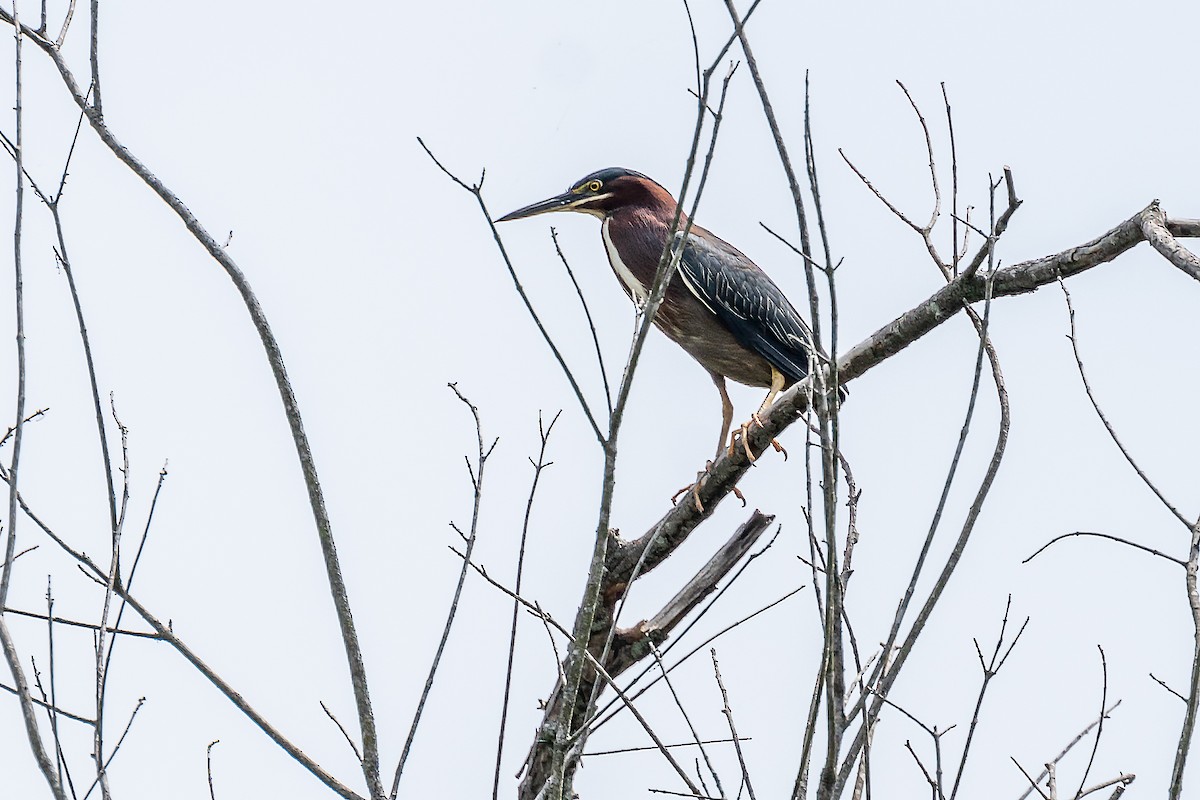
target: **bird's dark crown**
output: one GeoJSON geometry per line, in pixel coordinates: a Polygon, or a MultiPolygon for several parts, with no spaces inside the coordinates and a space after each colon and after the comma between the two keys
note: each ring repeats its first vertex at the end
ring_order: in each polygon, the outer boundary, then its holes
{"type": "Polygon", "coordinates": [[[669,198],[669,193],[657,183],[643,174],[623,167],[609,167],[589,174],[575,182],[569,189],[570,194],[579,196],[581,202],[574,206],[576,210],[607,215],[622,207],[633,205],[643,205],[669,198]]]}

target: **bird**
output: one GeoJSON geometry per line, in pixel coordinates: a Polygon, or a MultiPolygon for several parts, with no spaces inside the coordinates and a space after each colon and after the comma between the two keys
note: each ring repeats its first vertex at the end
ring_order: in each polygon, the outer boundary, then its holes
{"type": "MultiPolygon", "coordinates": [[[[707,370],[720,395],[723,419],[716,454],[734,450],[734,440],[729,438],[734,411],[725,380],[770,390],[752,420],[739,428],[748,458],[755,459],[746,442],[747,429],[782,391],[810,373],[814,349],[812,332],[806,322],[772,279],[742,252],[705,229],[693,224],[684,243],[679,264],[652,322],[707,370]]],[[[641,173],[615,166],[593,172],[573,183],[567,191],[499,217],[500,223],[552,212],[585,213],[601,219],[601,238],[611,267],[627,295],[640,307],[647,299],[677,211],[677,202],[664,187],[641,173]]],[[[680,209],[678,231],[683,231],[689,217],[680,209]]]]}

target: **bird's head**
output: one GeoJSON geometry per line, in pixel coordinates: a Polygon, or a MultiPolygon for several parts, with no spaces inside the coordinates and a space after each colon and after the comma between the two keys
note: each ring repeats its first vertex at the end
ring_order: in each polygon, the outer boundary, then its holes
{"type": "Polygon", "coordinates": [[[603,219],[620,209],[632,206],[654,206],[666,204],[673,210],[674,202],[662,187],[644,175],[624,168],[612,167],[594,172],[575,182],[566,192],[519,209],[500,218],[499,222],[525,218],[544,213],[563,211],[572,211],[590,214],[603,219]]]}

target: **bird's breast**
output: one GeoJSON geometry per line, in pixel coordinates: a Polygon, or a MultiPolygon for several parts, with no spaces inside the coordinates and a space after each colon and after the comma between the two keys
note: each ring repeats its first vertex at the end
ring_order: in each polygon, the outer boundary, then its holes
{"type": "Polygon", "coordinates": [[[644,303],[648,295],[648,289],[638,278],[621,257],[620,252],[614,242],[610,232],[611,218],[606,218],[602,224],[601,232],[610,264],[615,273],[625,286],[631,295],[639,304],[644,303]]]}

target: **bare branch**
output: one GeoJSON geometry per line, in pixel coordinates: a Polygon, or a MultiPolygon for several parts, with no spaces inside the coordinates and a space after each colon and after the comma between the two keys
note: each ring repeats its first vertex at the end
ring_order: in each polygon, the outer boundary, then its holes
{"type": "MultiPolygon", "coordinates": [[[[585,758],[658,750],[653,746],[638,746],[600,751],[591,751],[584,754],[585,758]]],[[[722,738],[671,744],[665,744],[666,748],[675,748],[690,747],[714,744],[732,743],[734,740],[730,738],[722,738]]],[[[753,737],[743,737],[739,740],[743,742],[753,741],[753,737]]]]}
{"type": "Polygon", "coordinates": [[[350,747],[357,761],[361,764],[362,756],[360,751],[357,745],[348,733],[343,725],[331,711],[323,701],[320,701],[320,706],[328,718],[332,721],[342,734],[347,743],[350,747]]]}
{"type": "MultiPolygon", "coordinates": [[[[700,794],[688,775],[678,763],[628,696],[620,688],[612,677],[588,650],[584,649],[582,653],[587,663],[602,681],[612,689],[631,712],[654,743],[657,750],[662,753],[667,760],[695,796],[700,794]]],[[[519,602],[532,612],[538,615],[547,623],[569,640],[574,637],[563,625],[541,610],[538,605],[523,598],[488,575],[487,571],[480,566],[466,559],[465,554],[451,548],[467,564],[488,583],[519,602]]]]}
{"type": "Polygon", "coordinates": [[[473,196],[476,200],[488,226],[515,288],[532,320],[558,363],[569,383],[584,414],[601,446],[605,446],[606,442],[605,436],[600,427],[573,372],[534,308],[518,276],[481,193],[482,177],[478,184],[469,185],[453,173],[439,161],[421,137],[417,137],[417,142],[433,162],[450,180],[473,196]]]}
{"type": "Polygon", "coordinates": [[[1189,552],[1186,566],[1185,579],[1188,601],[1193,623],[1193,656],[1185,714],[1177,744],[1168,798],[1172,800],[1180,800],[1182,796],[1183,778],[1198,715],[1200,711],[1200,587],[1198,577],[1200,570],[1200,519],[1191,527],[1189,552]]]}
{"type": "Polygon", "coordinates": [[[379,774],[378,741],[361,648],[359,644],[322,489],[295,395],[282,357],[281,350],[262,308],[240,268],[227,250],[213,237],[180,199],[115,137],[98,110],[98,99],[91,105],[55,44],[21,23],[6,11],[0,10],[0,20],[12,25],[41,49],[53,62],[67,90],[103,143],[174,211],[194,237],[223,269],[235,286],[260,337],[282,401],[304,477],[346,655],[356,702],[364,750],[364,778],[373,795],[383,794],[379,774]]]}
{"type": "Polygon", "coordinates": [[[733,740],[739,765],[742,772],[742,778],[750,800],[755,800],[755,794],[751,782],[749,773],[741,747],[734,719],[732,710],[729,704],[728,694],[720,672],[715,648],[710,650],[716,680],[721,693],[723,704],[722,712],[726,718],[733,740]]]}
{"type": "Polygon", "coordinates": [[[1187,704],[1188,699],[1170,686],[1163,680],[1159,678],[1152,673],[1149,673],[1149,677],[1153,680],[1168,692],[1187,704]]]}
{"type": "MultiPolygon", "coordinates": [[[[533,462],[534,472],[526,505],[519,546],[514,588],[514,595],[521,596],[527,539],[534,501],[542,472],[553,463],[546,460],[548,441],[554,426],[561,414],[559,410],[547,426],[543,424],[540,411],[538,422],[541,444],[537,460],[533,462]]],[[[520,604],[514,597],[512,613],[507,661],[505,672],[505,683],[501,707],[501,716],[497,741],[495,768],[493,778],[493,800],[498,800],[500,775],[514,669],[518,617],[520,604]]],[[[600,366],[603,372],[603,361],[600,366]]]]}
{"type": "MultiPolygon", "coordinates": [[[[1010,760],[1014,763],[1021,772],[1030,783],[1030,791],[1037,791],[1040,796],[1045,800],[1056,800],[1043,791],[1038,784],[1020,764],[1016,759],[1010,756],[1010,760]]],[[[1052,769],[1053,762],[1047,765],[1048,770],[1052,769]]]]}
{"type": "Polygon", "coordinates": [[[1155,200],[1141,219],[1142,232],[1151,246],[1172,264],[1194,279],[1200,280],[1200,259],[1177,241],[1168,228],[1166,217],[1155,200]]]}
{"type": "MultiPolygon", "coordinates": [[[[684,656],[667,668],[667,672],[671,672],[685,662],[712,643],[737,627],[741,626],[762,614],[803,591],[804,587],[793,589],[779,599],[768,603],[763,607],[724,627],[687,652],[684,656]]],[[[661,675],[630,695],[630,698],[635,700],[656,684],[661,679],[661,675]]],[[[600,728],[618,714],[620,708],[593,725],[593,729],[600,728]]],[[[596,712],[595,716],[600,716],[613,706],[617,704],[617,700],[613,700],[608,705],[596,712]]],[[[630,682],[630,688],[649,671],[649,666],[643,672],[630,682]]],[[[682,634],[671,642],[673,643],[667,645],[663,652],[670,650],[672,645],[682,639],[682,634]]],[[[629,688],[625,688],[627,693],[629,688]]]]}
{"type": "Polygon", "coordinates": [[[996,643],[989,659],[986,663],[976,639],[975,646],[983,675],[974,710],[960,757],[955,779],[950,794],[950,800],[955,800],[964,772],[979,721],[985,695],[992,679],[998,674],[1024,632],[1030,620],[1028,615],[1006,649],[1004,643],[1011,607],[1012,598],[1011,593],[1007,599],[1006,606],[996,643]]]}
{"type": "MultiPolygon", "coordinates": [[[[31,702],[36,705],[46,709],[51,712],[56,716],[61,716],[91,726],[95,726],[95,721],[83,716],[69,712],[57,706],[52,702],[48,702],[31,696],[31,702]]],[[[6,692],[15,696],[19,696],[18,689],[2,684],[0,684],[0,691],[6,692]]]]}
{"type": "MultiPolygon", "coordinates": [[[[1168,510],[1186,527],[1191,528],[1193,523],[1172,504],[1144,472],[1121,441],[1113,426],[1099,405],[1086,374],[1079,348],[1075,320],[1075,313],[1070,293],[1061,277],[1057,280],[1062,290],[1068,311],[1070,328],[1069,338],[1079,374],[1088,398],[1100,420],[1114,443],[1138,476],[1168,510]]],[[[1152,204],[1139,216],[1142,221],[1160,212],[1156,204],[1152,204]]]]}
{"type": "Polygon", "coordinates": [[[1094,537],[1117,542],[1147,553],[1164,559],[1175,564],[1186,567],[1186,562],[1155,549],[1124,538],[1104,533],[1083,531],[1077,531],[1056,536],[1028,557],[1021,562],[1027,564],[1054,544],[1065,539],[1075,537],[1094,537]]]}
{"type": "Polygon", "coordinates": [[[693,737],[694,743],[699,749],[702,757],[714,781],[717,791],[721,798],[725,798],[725,793],[722,786],[719,775],[716,771],[700,737],[684,705],[668,675],[668,671],[663,663],[660,652],[652,641],[650,646],[655,662],[659,668],[662,678],[693,737]]]}
{"type": "Polygon", "coordinates": [[[219,738],[209,743],[206,748],[206,769],[207,779],[210,796],[210,800],[216,800],[213,780],[212,763],[212,750],[215,745],[219,743],[219,738]]]}
{"type": "MultiPolygon", "coordinates": [[[[52,617],[46,614],[7,607],[2,610],[6,614],[12,614],[25,617],[49,621],[59,624],[93,630],[99,630],[100,626],[96,624],[61,617],[56,615],[52,617]]],[[[156,633],[123,629],[110,624],[103,629],[108,633],[157,640],[162,639],[156,633]]]]}
{"type": "Polygon", "coordinates": [[[1119,784],[1116,790],[1110,795],[1109,800],[1115,800],[1124,793],[1124,789],[1136,779],[1136,775],[1129,773],[1122,773],[1122,774],[1083,790],[1077,797],[1081,798],[1115,784],[1119,784]]]}
{"type": "Polygon", "coordinates": [[[550,230],[555,250],[569,277],[580,301],[589,328],[596,354],[598,369],[602,379],[608,411],[611,416],[613,412],[613,403],[606,369],[596,327],[584,294],[565,255],[562,250],[558,239],[556,229],[552,226],[550,230]]]}
{"type": "Polygon", "coordinates": [[[472,518],[463,561],[443,630],[395,771],[389,797],[393,800],[397,797],[400,780],[421,720],[425,704],[431,692],[457,612],[476,539],[482,498],[484,473],[488,458],[495,443],[490,447],[485,447],[479,410],[460,391],[455,383],[449,383],[449,387],[457,397],[470,411],[474,419],[477,442],[477,472],[473,473],[473,497],[472,518]]]}
{"type": "MultiPolygon", "coordinates": [[[[1077,734],[1048,764],[1055,765],[1061,761],[1078,743],[1084,739],[1091,730],[1098,726],[1103,718],[1109,716],[1121,703],[1120,699],[1102,712],[1102,716],[1093,721],[1077,734]]],[[[1043,769],[1034,783],[1038,784],[1049,775],[1049,769],[1043,769]]],[[[1023,800],[1035,790],[1032,786],[1019,796],[1018,800],[1023,800]]]]}

